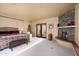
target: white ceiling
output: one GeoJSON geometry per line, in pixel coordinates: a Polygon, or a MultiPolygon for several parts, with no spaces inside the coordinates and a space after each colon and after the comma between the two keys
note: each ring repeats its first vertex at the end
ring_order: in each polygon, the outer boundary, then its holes
{"type": "Polygon", "coordinates": [[[26,3],[28,4],[0,4],[0,15],[14,18],[24,20],[29,20],[29,21],[42,19],[51,17],[55,17],[60,15],[73,8],[74,8],[75,4],[61,3],[62,4],[58,3],[60,4],[56,3],[47,4],[45,3],[41,4],[43,3],[32,4],[34,3],[30,4],[26,3]]]}

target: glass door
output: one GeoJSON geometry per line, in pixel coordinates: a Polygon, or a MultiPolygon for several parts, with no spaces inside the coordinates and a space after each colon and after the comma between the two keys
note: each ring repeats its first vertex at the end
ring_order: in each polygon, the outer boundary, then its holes
{"type": "Polygon", "coordinates": [[[47,32],[47,28],[45,23],[43,24],[42,25],[42,37],[44,37],[45,39],[47,32]]]}
{"type": "Polygon", "coordinates": [[[37,24],[36,27],[36,35],[37,37],[41,37],[42,36],[41,31],[42,33],[42,29],[40,24],[37,24]]]}
{"type": "Polygon", "coordinates": [[[45,39],[47,32],[47,28],[46,23],[41,23],[43,24],[36,24],[36,36],[39,37],[44,37],[45,39]]]}

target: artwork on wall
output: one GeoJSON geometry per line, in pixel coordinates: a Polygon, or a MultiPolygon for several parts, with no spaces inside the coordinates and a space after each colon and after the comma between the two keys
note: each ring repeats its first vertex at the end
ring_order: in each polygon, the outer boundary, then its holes
{"type": "Polygon", "coordinates": [[[48,27],[48,33],[52,33],[52,30],[54,26],[53,24],[49,24],[48,27]]]}
{"type": "Polygon", "coordinates": [[[53,24],[49,24],[49,29],[52,29],[54,27],[53,24]]]}

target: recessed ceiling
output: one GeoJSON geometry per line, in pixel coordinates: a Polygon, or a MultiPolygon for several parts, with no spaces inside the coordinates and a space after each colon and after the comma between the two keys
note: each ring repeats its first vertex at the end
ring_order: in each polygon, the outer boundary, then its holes
{"type": "Polygon", "coordinates": [[[27,4],[0,4],[0,14],[1,16],[5,16],[14,18],[24,20],[30,21],[42,19],[51,17],[55,17],[60,15],[73,8],[74,8],[75,4],[73,3],[48,3],[50,4],[45,3],[41,3],[33,4],[34,3],[30,4],[26,3],[27,4]]]}

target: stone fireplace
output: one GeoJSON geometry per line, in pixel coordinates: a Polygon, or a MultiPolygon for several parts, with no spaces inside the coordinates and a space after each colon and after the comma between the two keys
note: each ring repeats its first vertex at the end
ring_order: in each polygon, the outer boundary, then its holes
{"type": "Polygon", "coordinates": [[[65,40],[74,41],[75,37],[75,30],[74,29],[76,28],[73,27],[71,28],[66,28],[60,29],[62,28],[58,29],[58,37],[59,37],[65,40]]]}
{"type": "Polygon", "coordinates": [[[57,26],[58,26],[58,38],[61,38],[62,40],[73,41],[75,40],[75,9],[71,9],[73,10],[70,10],[63,15],[61,16],[59,16],[59,18],[58,22],[59,22],[57,26]]]}

